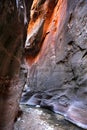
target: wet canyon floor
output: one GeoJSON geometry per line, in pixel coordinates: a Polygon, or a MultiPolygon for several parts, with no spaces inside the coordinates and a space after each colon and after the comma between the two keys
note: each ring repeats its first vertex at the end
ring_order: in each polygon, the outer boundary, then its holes
{"type": "Polygon", "coordinates": [[[56,114],[52,112],[51,111],[46,109],[40,108],[37,107],[37,108],[26,105],[20,105],[20,109],[22,112],[21,116],[18,117],[17,120],[14,125],[14,130],[83,130],[83,129],[78,127],[75,125],[64,119],[64,117],[59,114],[56,114]]]}

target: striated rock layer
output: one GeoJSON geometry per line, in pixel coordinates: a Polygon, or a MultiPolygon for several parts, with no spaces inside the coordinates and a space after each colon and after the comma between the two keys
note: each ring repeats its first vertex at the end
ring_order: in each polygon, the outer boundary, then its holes
{"type": "Polygon", "coordinates": [[[26,62],[28,68],[28,72],[26,85],[30,87],[29,88],[31,92],[27,92],[23,97],[21,102],[27,104],[32,105],[40,105],[41,107],[45,107],[50,109],[57,113],[64,115],[66,119],[83,128],[87,129],[87,0],[41,0],[43,1],[38,0],[34,0],[31,8],[30,17],[31,18],[28,26],[27,35],[25,46],[25,50],[26,62]]]}

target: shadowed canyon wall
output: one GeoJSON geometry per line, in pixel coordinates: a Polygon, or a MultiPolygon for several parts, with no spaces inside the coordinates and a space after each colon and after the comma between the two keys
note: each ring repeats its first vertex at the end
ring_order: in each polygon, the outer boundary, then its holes
{"type": "Polygon", "coordinates": [[[87,0],[43,0],[42,2],[39,0],[34,0],[34,1],[31,8],[30,18],[31,18],[28,26],[26,42],[25,43],[25,48],[26,64],[28,67],[27,84],[32,92],[35,93],[30,99],[24,98],[30,96],[29,93],[25,94],[25,97],[23,97],[22,102],[25,102],[26,104],[37,105],[48,108],[58,113],[60,113],[64,115],[66,119],[74,123],[83,128],[87,129],[87,118],[86,120],[87,114],[87,78],[87,0]]]}
{"type": "MultiPolygon", "coordinates": [[[[27,22],[27,15],[29,16],[29,10],[27,14],[26,15],[25,8],[23,1],[18,1],[18,5],[15,4],[17,4],[15,0],[0,0],[0,130],[12,130],[13,128],[14,121],[17,115],[18,111],[19,107],[18,109],[19,100],[22,90],[24,83],[24,76],[22,72],[20,72],[20,66],[22,57],[23,47],[24,33],[25,29],[24,22],[27,22]],[[26,21],[24,21],[25,19],[26,17],[26,21]]],[[[31,5],[32,1],[32,0],[31,0],[27,7],[25,7],[29,9],[31,5]]]]}

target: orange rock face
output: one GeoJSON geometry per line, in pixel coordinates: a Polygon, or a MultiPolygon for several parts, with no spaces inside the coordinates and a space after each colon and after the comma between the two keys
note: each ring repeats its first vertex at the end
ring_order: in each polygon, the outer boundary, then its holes
{"type": "MultiPolygon", "coordinates": [[[[27,83],[32,91],[39,93],[40,91],[43,92],[41,101],[39,105],[49,107],[51,107],[53,111],[61,113],[70,121],[74,123],[83,128],[87,129],[87,122],[86,118],[87,108],[86,101],[87,103],[87,71],[86,73],[87,68],[86,64],[87,64],[87,24],[86,25],[87,17],[87,1],[85,0],[80,0],[82,1],[76,0],[43,0],[42,2],[39,0],[34,0],[34,1],[32,5],[30,13],[31,13],[30,17],[31,17],[28,27],[27,34],[27,36],[25,44],[25,48],[26,62],[28,65],[28,78],[27,83]],[[72,116],[71,111],[72,109],[73,114],[75,114],[77,110],[78,112],[76,116],[72,116]],[[82,110],[86,112],[84,112],[85,118],[83,115],[81,120],[82,110]],[[82,103],[83,109],[81,106],[82,103]]],[[[34,96],[34,100],[36,98],[39,96],[35,97],[34,96]]]]}
{"type": "Polygon", "coordinates": [[[50,30],[48,29],[52,19],[52,15],[55,7],[57,3],[55,2],[57,1],[48,0],[46,1],[42,1],[44,2],[38,1],[34,1],[31,8],[31,12],[30,16],[31,20],[30,20],[27,32],[27,37],[25,45],[25,50],[27,57],[27,59],[30,59],[30,60],[28,60],[31,64],[31,61],[34,62],[35,60],[35,63],[38,59],[39,54],[40,52],[45,39],[46,39],[46,37],[50,32],[50,30]],[[32,61],[31,59],[33,59],[32,61]],[[28,51],[29,50],[31,51],[28,51]]]}

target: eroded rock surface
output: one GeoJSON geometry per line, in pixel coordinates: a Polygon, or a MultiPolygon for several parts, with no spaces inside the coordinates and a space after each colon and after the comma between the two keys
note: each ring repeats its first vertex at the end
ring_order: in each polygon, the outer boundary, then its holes
{"type": "Polygon", "coordinates": [[[23,12],[19,12],[19,10],[17,10],[16,1],[14,0],[0,0],[0,130],[12,130],[13,128],[14,121],[16,117],[18,112],[19,106],[18,107],[20,97],[23,87],[25,79],[25,77],[23,72],[22,70],[20,74],[20,67],[22,55],[23,49],[23,39],[24,25],[23,14],[25,14],[24,9],[23,12]],[[17,14],[21,13],[20,14],[20,15],[17,14]]]}
{"type": "MultiPolygon", "coordinates": [[[[28,0],[30,1],[24,0],[8,0],[1,0],[0,3],[0,130],[12,130],[15,119],[18,112],[18,106],[19,100],[24,83],[27,89],[23,95],[21,103],[35,106],[44,107],[58,113],[62,114],[66,119],[79,126],[87,130],[87,0],[28,0]],[[23,45],[25,53],[26,65],[21,63],[22,52],[23,45]],[[25,36],[23,35],[23,31],[26,36],[26,30],[24,27],[24,23],[27,28],[28,19],[30,19],[28,27],[26,41],[24,46],[25,36]],[[20,71],[20,63],[21,65],[21,74],[20,71]],[[30,12],[30,18],[28,17],[30,12]],[[31,6],[31,11],[29,10],[31,6]]],[[[81,130],[73,125],[68,126],[65,128],[64,121],[62,124],[62,128],[52,125],[49,128],[49,122],[47,125],[47,120],[45,126],[42,120],[43,128],[40,123],[40,128],[38,125],[38,121],[34,119],[33,114],[33,109],[28,108],[31,113],[28,116],[28,113],[22,109],[24,112],[23,118],[27,124],[23,125],[22,122],[18,122],[16,129],[25,129],[29,128],[32,129],[38,126],[38,129],[58,129],[75,129],[81,130]],[[32,123],[28,125],[27,116],[28,118],[32,117],[32,119],[29,119],[30,123],[35,120],[36,125],[33,128],[32,123]]],[[[37,113],[42,112],[42,110],[35,110],[36,116],[40,122],[40,117],[37,113]]],[[[47,118],[44,119],[49,120],[47,114],[46,114],[47,118]]]]}
{"type": "Polygon", "coordinates": [[[66,119],[70,121],[83,128],[87,129],[87,73],[87,0],[46,0],[41,3],[41,1],[35,0],[34,1],[31,10],[31,17],[28,28],[26,41],[25,44],[25,52],[28,69],[27,81],[26,85],[30,87],[30,92],[26,93],[23,97],[22,99],[22,103],[34,105],[40,105],[41,107],[45,107],[50,109],[57,113],[60,113],[65,116],[66,119]]]}

